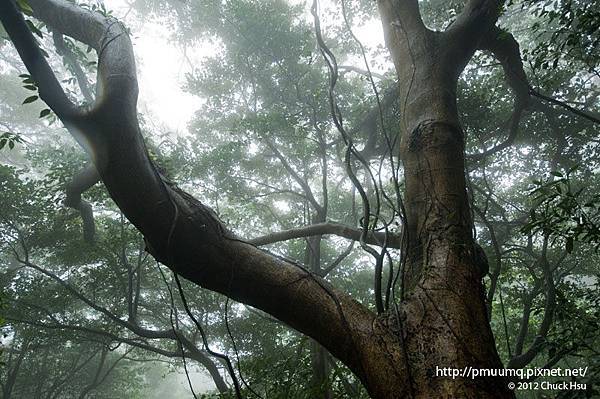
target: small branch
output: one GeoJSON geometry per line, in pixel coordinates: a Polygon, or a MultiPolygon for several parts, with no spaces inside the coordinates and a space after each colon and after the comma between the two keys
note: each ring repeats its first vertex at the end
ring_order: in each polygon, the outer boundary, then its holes
{"type": "Polygon", "coordinates": [[[289,163],[287,159],[271,141],[265,138],[263,140],[266,144],[280,161],[284,167],[292,177],[300,186],[303,190],[305,195],[311,204],[317,212],[321,213],[323,209],[322,205],[318,203],[318,202],[314,196],[312,191],[305,179],[303,179],[289,163]]]}
{"type": "Polygon", "coordinates": [[[370,72],[361,68],[356,67],[351,65],[340,65],[339,64],[338,69],[340,72],[345,71],[351,71],[361,75],[368,76],[366,77],[371,76],[378,79],[382,80],[385,79],[385,76],[381,74],[370,71],[372,72],[370,72]]]}
{"type": "Polygon", "coordinates": [[[529,93],[534,96],[543,100],[559,106],[569,111],[574,114],[584,118],[593,122],[593,123],[600,124],[600,117],[578,109],[571,106],[565,102],[553,98],[549,96],[544,95],[538,91],[530,87],[529,93]]]}
{"type": "Polygon", "coordinates": [[[108,352],[108,348],[104,347],[101,352],[98,366],[93,378],[91,382],[84,388],[79,396],[79,399],[84,399],[88,393],[99,385],[98,382],[104,366],[108,352]]]}
{"type": "Polygon", "coordinates": [[[71,325],[59,323],[51,323],[53,324],[38,321],[28,320],[17,317],[7,316],[6,320],[16,323],[20,323],[46,329],[51,330],[68,330],[80,332],[86,334],[102,336],[115,342],[119,342],[146,350],[171,358],[176,358],[181,357],[181,352],[173,352],[157,347],[152,346],[142,341],[130,338],[121,337],[109,332],[75,325],[71,325]]]}
{"type": "MultiPolygon", "coordinates": [[[[333,222],[325,222],[297,228],[291,229],[269,234],[246,241],[254,246],[260,246],[293,239],[305,237],[325,235],[334,235],[349,239],[356,241],[360,240],[362,230],[345,225],[333,222]]],[[[381,246],[385,238],[385,233],[381,232],[369,232],[365,238],[365,243],[373,245],[381,246]]],[[[387,247],[392,248],[400,248],[400,235],[388,234],[388,240],[387,247]]]]}
{"type": "Polygon", "coordinates": [[[332,262],[326,268],[322,270],[321,274],[321,278],[326,276],[332,271],[339,266],[344,259],[348,256],[349,256],[352,251],[354,248],[355,240],[351,241],[348,247],[332,262]]]}

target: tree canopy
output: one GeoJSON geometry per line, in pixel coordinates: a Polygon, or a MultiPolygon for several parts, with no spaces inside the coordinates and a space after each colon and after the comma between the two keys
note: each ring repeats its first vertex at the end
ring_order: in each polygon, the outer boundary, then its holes
{"type": "MultiPolygon", "coordinates": [[[[586,368],[583,390],[544,391],[553,398],[584,398],[599,395],[600,250],[600,11],[597,2],[577,0],[451,1],[211,1],[140,0],[132,2],[45,0],[0,0],[0,88],[0,321],[3,335],[0,376],[3,398],[145,398],[169,385],[171,395],[202,397],[322,398],[417,397],[537,397],[535,391],[506,391],[507,381],[447,383],[432,374],[431,367],[586,368]],[[194,99],[194,111],[178,132],[153,111],[143,89],[161,83],[142,77],[151,66],[135,62],[137,40],[156,26],[170,26],[164,43],[181,54],[180,80],[173,92],[194,99]],[[142,106],[137,105],[139,78],[142,106]]],[[[174,70],[160,72],[169,80],[174,70]]]]}

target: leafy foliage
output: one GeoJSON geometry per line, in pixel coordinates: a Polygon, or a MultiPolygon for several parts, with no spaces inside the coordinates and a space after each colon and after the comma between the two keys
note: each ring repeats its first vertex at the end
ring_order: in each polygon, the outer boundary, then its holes
{"type": "Polygon", "coordinates": [[[529,193],[533,197],[534,205],[530,212],[530,223],[525,224],[522,228],[523,233],[536,233],[540,232],[545,236],[564,239],[567,253],[573,252],[574,242],[580,241],[594,244],[596,251],[600,246],[600,229],[598,225],[600,221],[600,195],[596,193],[588,193],[585,186],[579,184],[580,188],[576,189],[573,186],[572,176],[576,166],[563,173],[556,171],[549,172],[553,177],[545,182],[534,180],[535,188],[529,193]]]}

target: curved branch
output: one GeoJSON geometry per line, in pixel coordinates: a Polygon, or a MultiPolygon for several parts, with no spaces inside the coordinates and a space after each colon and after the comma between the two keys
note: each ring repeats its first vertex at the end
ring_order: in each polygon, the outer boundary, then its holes
{"type": "Polygon", "coordinates": [[[502,142],[482,152],[473,154],[468,154],[467,157],[474,161],[478,161],[501,151],[511,146],[514,142],[517,137],[520,123],[524,109],[524,107],[520,105],[515,101],[511,115],[511,116],[508,122],[508,134],[506,139],[502,142]]]}
{"type": "Polygon", "coordinates": [[[512,34],[495,26],[480,42],[479,49],[490,51],[500,63],[504,72],[505,78],[515,97],[511,116],[508,125],[508,135],[505,141],[481,153],[469,155],[474,160],[479,160],[498,152],[512,145],[517,136],[520,122],[523,113],[529,106],[531,102],[531,96],[561,107],[574,114],[595,123],[600,123],[600,117],[573,107],[564,102],[542,94],[531,87],[524,69],[520,53],[519,45],[512,34]]]}
{"type": "MultiPolygon", "coordinates": [[[[246,241],[253,245],[260,246],[293,239],[305,237],[327,235],[335,235],[359,242],[362,231],[352,227],[338,223],[332,222],[324,222],[277,232],[254,238],[246,241]]],[[[386,235],[382,232],[370,232],[365,238],[365,242],[369,244],[381,246],[384,241],[386,235]]],[[[387,248],[400,248],[400,236],[389,234],[387,248]]]]}
{"type": "MultiPolygon", "coordinates": [[[[105,101],[112,100],[118,101],[121,105],[136,106],[138,91],[135,65],[131,42],[127,31],[122,24],[112,17],[105,17],[94,11],[82,8],[70,2],[62,0],[27,0],[34,12],[34,16],[45,23],[53,30],[69,36],[95,49],[98,54],[98,73],[96,106],[105,101]]],[[[130,112],[132,109],[125,109],[124,112],[130,112]]],[[[13,40],[13,35],[9,35],[13,40]]]]}

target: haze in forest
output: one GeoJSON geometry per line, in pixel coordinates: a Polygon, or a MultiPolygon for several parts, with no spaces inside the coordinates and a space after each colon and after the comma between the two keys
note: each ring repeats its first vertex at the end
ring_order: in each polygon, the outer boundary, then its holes
{"type": "Polygon", "coordinates": [[[462,2],[431,0],[106,0],[0,0],[0,389],[2,398],[311,398],[588,398],[600,396],[600,256],[600,4],[594,0],[470,0],[462,2]]]}

